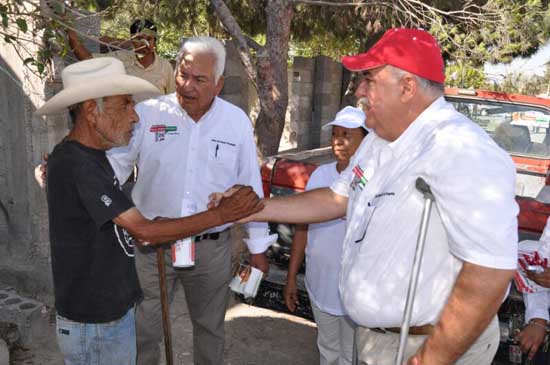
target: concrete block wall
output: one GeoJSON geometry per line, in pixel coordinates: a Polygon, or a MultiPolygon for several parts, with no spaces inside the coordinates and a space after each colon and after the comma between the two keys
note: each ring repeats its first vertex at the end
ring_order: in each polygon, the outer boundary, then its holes
{"type": "Polygon", "coordinates": [[[44,304],[35,300],[17,295],[13,289],[4,289],[0,291],[0,322],[12,323],[16,325],[20,336],[21,343],[24,345],[32,343],[34,339],[37,340],[44,336],[48,330],[49,322],[50,321],[49,314],[44,304]]]}
{"type": "Polygon", "coordinates": [[[312,141],[311,148],[315,148],[330,145],[331,130],[322,130],[321,127],[332,120],[337,112],[340,110],[342,89],[343,66],[330,58],[323,56],[315,57],[315,84],[313,102],[312,141]]]}
{"type": "Polygon", "coordinates": [[[311,58],[295,57],[292,66],[289,70],[288,81],[289,79],[289,101],[283,134],[280,144],[280,150],[297,149],[305,149],[310,148],[310,137],[312,117],[314,81],[315,63],[315,59],[311,58]]]}
{"type": "Polygon", "coordinates": [[[226,50],[226,63],[224,73],[224,86],[220,95],[220,97],[238,106],[247,113],[249,113],[249,97],[248,93],[249,87],[249,80],[241,61],[235,44],[232,40],[226,40],[224,43],[226,50]]]}

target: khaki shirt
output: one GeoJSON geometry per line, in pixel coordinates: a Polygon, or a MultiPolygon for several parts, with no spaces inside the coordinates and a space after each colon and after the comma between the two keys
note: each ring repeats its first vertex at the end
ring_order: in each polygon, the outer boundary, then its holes
{"type": "MultiPolygon", "coordinates": [[[[124,50],[119,50],[107,53],[94,53],[93,57],[113,57],[118,59],[124,64],[127,74],[141,78],[153,84],[164,94],[169,94],[175,91],[175,78],[174,71],[169,61],[156,54],[154,62],[145,69],[138,61],[133,52],[124,50]]],[[[134,99],[136,103],[153,97],[153,95],[140,95],[136,98],[134,95],[134,99]]]]}

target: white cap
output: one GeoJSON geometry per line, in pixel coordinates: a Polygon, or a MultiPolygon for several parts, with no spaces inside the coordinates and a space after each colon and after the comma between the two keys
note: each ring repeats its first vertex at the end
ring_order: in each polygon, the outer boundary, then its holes
{"type": "Polygon", "coordinates": [[[333,125],[340,126],[346,128],[358,128],[362,127],[366,129],[365,122],[366,116],[362,109],[355,107],[351,106],[347,106],[337,113],[334,120],[326,124],[321,128],[325,129],[333,125]]]}

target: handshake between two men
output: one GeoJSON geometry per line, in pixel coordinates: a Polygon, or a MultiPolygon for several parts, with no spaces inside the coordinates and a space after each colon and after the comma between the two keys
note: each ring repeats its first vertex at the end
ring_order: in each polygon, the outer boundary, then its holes
{"type": "MultiPolygon", "coordinates": [[[[223,193],[214,193],[210,195],[210,201],[208,205],[208,210],[190,216],[179,218],[166,218],[160,217],[152,221],[148,222],[152,224],[152,232],[156,231],[155,226],[160,224],[158,233],[153,233],[149,231],[127,229],[130,234],[135,238],[140,245],[147,246],[154,244],[160,244],[172,241],[181,238],[183,233],[186,237],[196,234],[213,227],[235,222],[250,216],[262,210],[264,206],[262,202],[251,186],[235,185],[223,193]]],[[[139,213],[136,208],[133,208],[122,214],[114,220],[118,225],[117,220],[127,213],[130,214],[133,209],[139,213]]]]}

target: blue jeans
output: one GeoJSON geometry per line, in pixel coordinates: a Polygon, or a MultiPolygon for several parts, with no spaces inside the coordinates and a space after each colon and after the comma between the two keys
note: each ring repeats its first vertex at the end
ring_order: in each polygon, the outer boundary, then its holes
{"type": "Polygon", "coordinates": [[[135,309],[132,307],[123,317],[112,322],[104,323],[85,323],[75,322],[57,315],[56,333],[59,346],[64,357],[65,364],[68,365],[134,365],[136,361],[135,309]]]}

